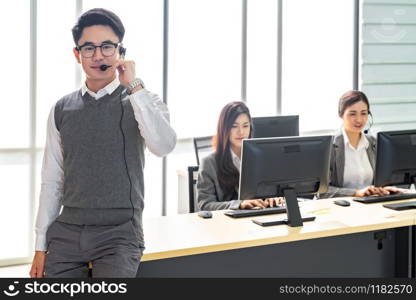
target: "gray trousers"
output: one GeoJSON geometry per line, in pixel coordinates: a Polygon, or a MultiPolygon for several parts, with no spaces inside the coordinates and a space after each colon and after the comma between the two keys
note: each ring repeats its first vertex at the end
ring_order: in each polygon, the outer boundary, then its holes
{"type": "Polygon", "coordinates": [[[137,272],[140,260],[144,247],[139,242],[138,238],[137,227],[130,219],[128,222],[118,225],[95,226],[83,225],[76,225],[55,221],[49,226],[46,236],[48,247],[45,264],[45,277],[88,277],[88,263],[92,261],[92,277],[135,277],[137,272]]]}

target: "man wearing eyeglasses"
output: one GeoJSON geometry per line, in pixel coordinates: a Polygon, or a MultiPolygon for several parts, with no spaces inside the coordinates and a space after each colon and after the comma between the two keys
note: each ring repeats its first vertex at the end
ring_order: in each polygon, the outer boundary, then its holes
{"type": "Polygon", "coordinates": [[[169,123],[169,111],[158,96],[147,91],[143,83],[136,75],[134,62],[124,60],[125,50],[122,45],[125,29],[119,17],[105,9],[92,9],[82,15],[72,30],[75,43],[74,54],[77,62],[81,64],[86,76],[86,81],[80,89],[60,99],[51,110],[48,121],[47,137],[42,169],[42,184],[36,226],[36,237],[35,254],[30,272],[30,277],[87,277],[89,273],[88,266],[92,264],[92,277],[135,277],[144,247],[144,240],[142,226],[142,213],[144,206],[144,183],[143,174],[145,145],[154,155],[163,156],[171,152],[176,143],[176,135],[169,123]]]}

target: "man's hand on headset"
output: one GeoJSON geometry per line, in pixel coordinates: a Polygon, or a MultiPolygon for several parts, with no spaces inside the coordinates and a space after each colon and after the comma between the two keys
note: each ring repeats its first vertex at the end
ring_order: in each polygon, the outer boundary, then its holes
{"type": "MultiPolygon", "coordinates": [[[[131,60],[128,60],[120,59],[116,65],[115,64],[115,68],[117,68],[119,75],[119,80],[122,85],[126,87],[128,87],[131,82],[136,78],[135,66],[135,62],[131,60]]],[[[135,88],[134,88],[132,92],[136,92],[142,88],[143,87],[139,86],[135,88]]]]}

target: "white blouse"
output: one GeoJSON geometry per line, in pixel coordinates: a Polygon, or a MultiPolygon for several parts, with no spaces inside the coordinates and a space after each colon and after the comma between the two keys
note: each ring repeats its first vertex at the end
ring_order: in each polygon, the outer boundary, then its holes
{"type": "Polygon", "coordinates": [[[362,132],[361,137],[356,149],[351,145],[347,135],[344,129],[342,129],[343,137],[344,137],[345,153],[344,181],[343,187],[348,188],[361,189],[370,185],[372,186],[374,173],[369,160],[367,153],[367,149],[370,145],[369,142],[362,132]]]}
{"type": "Polygon", "coordinates": [[[235,154],[231,148],[230,149],[231,155],[234,166],[236,167],[239,172],[240,170],[241,159],[235,154]]]}

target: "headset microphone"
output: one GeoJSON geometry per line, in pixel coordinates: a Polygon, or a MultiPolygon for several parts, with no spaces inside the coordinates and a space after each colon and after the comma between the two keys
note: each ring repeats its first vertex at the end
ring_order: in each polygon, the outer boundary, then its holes
{"type": "Polygon", "coordinates": [[[102,71],[106,71],[110,66],[111,68],[111,65],[107,65],[103,64],[104,65],[100,65],[100,70],[102,71]]]}

